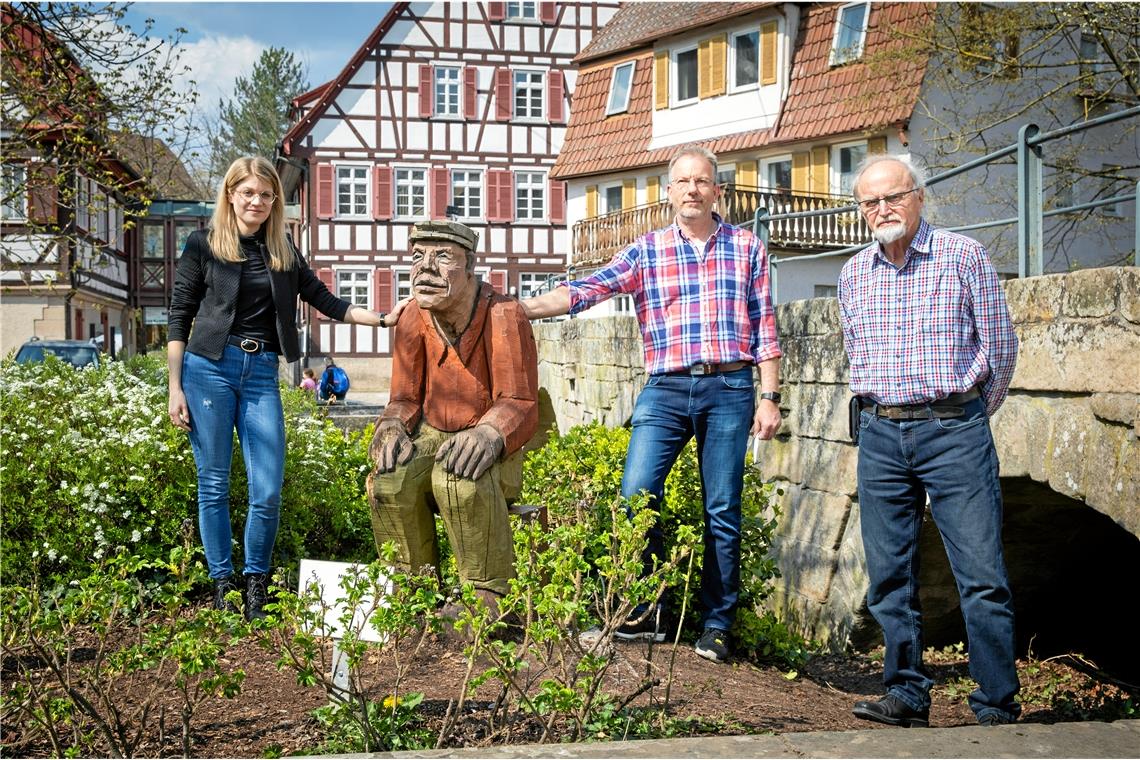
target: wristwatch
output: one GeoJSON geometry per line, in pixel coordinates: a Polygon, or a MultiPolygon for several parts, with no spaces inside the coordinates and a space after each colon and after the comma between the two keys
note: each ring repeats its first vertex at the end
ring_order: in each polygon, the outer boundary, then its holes
{"type": "Polygon", "coordinates": [[[781,401],[781,394],[778,392],[762,392],[759,396],[759,398],[771,401],[778,405],[781,401]]]}

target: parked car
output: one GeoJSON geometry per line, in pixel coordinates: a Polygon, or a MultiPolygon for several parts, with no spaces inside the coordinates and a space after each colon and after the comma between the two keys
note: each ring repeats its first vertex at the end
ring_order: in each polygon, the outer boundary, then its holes
{"type": "Polygon", "coordinates": [[[43,361],[46,355],[52,355],[63,361],[68,362],[78,369],[88,365],[98,367],[101,362],[100,344],[91,340],[43,340],[34,337],[20,347],[15,357],[16,363],[29,363],[43,361]]]}

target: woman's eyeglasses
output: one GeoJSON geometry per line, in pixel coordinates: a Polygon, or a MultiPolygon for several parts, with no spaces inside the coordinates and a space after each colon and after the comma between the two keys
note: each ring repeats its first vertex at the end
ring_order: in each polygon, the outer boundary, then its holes
{"type": "Polygon", "coordinates": [[[254,198],[259,198],[265,204],[272,204],[276,198],[276,194],[270,191],[266,191],[258,193],[249,189],[234,190],[233,193],[247,203],[253,202],[254,198]]]}

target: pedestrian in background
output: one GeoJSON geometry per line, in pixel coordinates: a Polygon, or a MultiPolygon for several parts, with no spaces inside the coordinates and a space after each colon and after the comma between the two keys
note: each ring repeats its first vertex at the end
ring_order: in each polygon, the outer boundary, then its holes
{"type": "Polygon", "coordinates": [[[315,396],[318,390],[318,385],[314,370],[311,368],[305,368],[303,371],[303,378],[299,387],[303,390],[311,393],[315,396]]]}
{"type": "Polygon", "coordinates": [[[350,387],[350,380],[345,370],[337,365],[332,357],[326,357],[324,361],[326,365],[319,382],[318,395],[319,399],[331,405],[339,402],[343,403],[350,387]]]}
{"type": "Polygon", "coordinates": [[[931,227],[922,216],[925,194],[923,173],[907,158],[876,154],[865,160],[855,176],[854,196],[877,242],[852,257],[843,268],[837,288],[852,390],[857,398],[858,482],[861,528],[869,577],[868,606],[885,634],[884,683],[888,692],[881,700],[856,702],[853,713],[860,718],[905,727],[928,725],[932,680],[925,666],[918,584],[919,536],[928,499],[958,587],[968,636],[970,672],[978,686],[968,699],[980,725],[1011,724],[1019,715],[1013,607],[1002,548],[1003,505],[998,477],[998,460],[988,420],[1004,401],[1013,373],[1018,345],[1001,284],[983,245],[967,237],[931,227]]]}
{"type": "Polygon", "coordinates": [[[249,620],[263,618],[272,551],[278,529],[285,457],[285,432],[278,380],[279,358],[295,362],[300,355],[295,318],[298,297],[333,320],[376,326],[395,324],[398,314],[388,316],[352,305],[330,293],[300,256],[286,235],[281,181],[271,163],[260,156],[235,159],[223,178],[209,230],[192,232],[178,261],[169,316],[169,416],[173,425],[188,432],[197,468],[199,525],[210,576],[215,582],[214,607],[234,610],[224,596],[238,587],[231,559],[230,476],[233,434],[237,431],[248,478],[248,505],[244,534],[244,615],[249,620]]]}

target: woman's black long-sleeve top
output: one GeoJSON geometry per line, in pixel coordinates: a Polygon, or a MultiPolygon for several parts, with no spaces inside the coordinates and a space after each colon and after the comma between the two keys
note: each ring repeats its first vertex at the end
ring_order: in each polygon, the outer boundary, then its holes
{"type": "MultiPolygon", "coordinates": [[[[190,234],[177,266],[168,320],[168,341],[186,341],[188,350],[214,360],[220,359],[226,345],[235,316],[242,270],[242,264],[219,261],[210,251],[206,230],[198,230],[190,234]]],[[[296,361],[300,355],[296,321],[296,302],[298,297],[332,319],[342,321],[352,305],[330,293],[294,249],[295,266],[287,271],[268,271],[276,314],[278,341],[287,362],[296,361]]]]}

